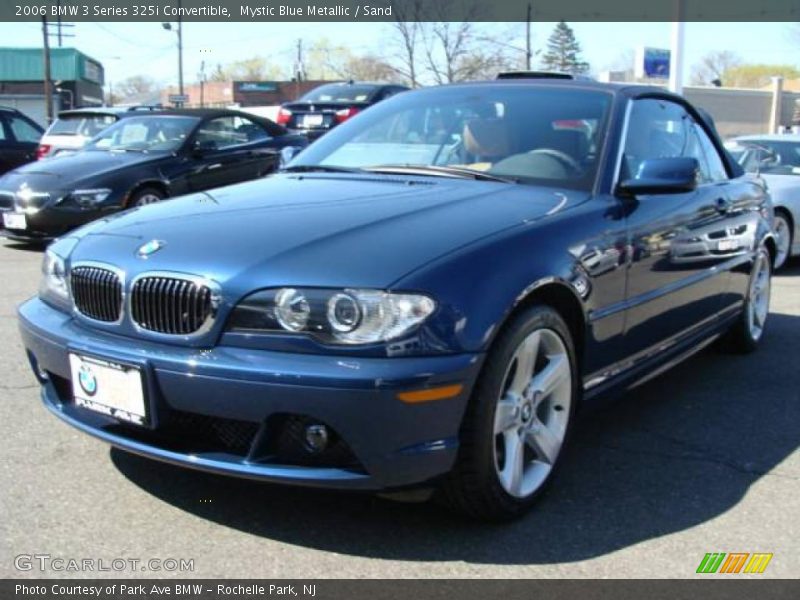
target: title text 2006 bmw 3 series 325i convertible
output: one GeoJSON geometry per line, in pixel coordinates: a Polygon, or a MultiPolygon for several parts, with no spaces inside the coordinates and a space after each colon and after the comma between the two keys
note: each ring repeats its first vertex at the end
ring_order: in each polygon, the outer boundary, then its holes
{"type": "Polygon", "coordinates": [[[179,465],[272,482],[381,492],[426,488],[469,515],[491,519],[514,517],[530,506],[553,477],[581,404],[639,383],[719,338],[738,351],[753,351],[763,334],[768,310],[772,255],[771,204],[759,181],[745,178],[724,152],[710,121],[680,98],[651,88],[610,86],[576,81],[515,80],[449,86],[404,93],[362,112],[296,156],[283,173],[261,180],[132,210],[88,225],[51,245],[45,256],[40,294],[19,307],[22,336],[47,408],[67,423],[123,449],[179,465]]]}

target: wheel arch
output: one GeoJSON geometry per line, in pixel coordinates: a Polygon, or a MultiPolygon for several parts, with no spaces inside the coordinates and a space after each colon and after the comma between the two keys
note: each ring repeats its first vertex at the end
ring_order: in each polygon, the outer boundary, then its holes
{"type": "Polygon", "coordinates": [[[584,305],[574,289],[567,283],[559,279],[549,278],[538,282],[527,288],[518,297],[514,304],[504,317],[493,337],[490,347],[503,329],[521,312],[535,305],[541,304],[553,308],[564,320],[571,334],[579,370],[582,366],[587,333],[587,320],[584,305]]]}

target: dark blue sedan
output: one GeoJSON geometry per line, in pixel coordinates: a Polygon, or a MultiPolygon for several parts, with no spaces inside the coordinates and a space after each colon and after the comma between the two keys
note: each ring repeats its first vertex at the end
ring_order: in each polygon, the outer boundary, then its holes
{"type": "Polygon", "coordinates": [[[771,201],[758,180],[745,178],[723,149],[710,121],[681,98],[650,87],[615,87],[588,82],[521,79],[433,88],[401,94],[360,113],[300,153],[281,174],[107,217],[61,238],[46,251],[40,294],[19,307],[20,330],[47,409],[72,426],[126,450],[187,467],[271,482],[387,492],[426,488],[469,515],[496,520],[522,514],[552,480],[580,406],[604,394],[636,386],[719,338],[736,351],[753,351],[765,332],[774,248],[771,201]]]}

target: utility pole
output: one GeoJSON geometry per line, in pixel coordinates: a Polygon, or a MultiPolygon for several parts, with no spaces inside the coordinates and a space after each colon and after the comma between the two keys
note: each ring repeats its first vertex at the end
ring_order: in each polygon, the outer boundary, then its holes
{"type": "Polygon", "coordinates": [[[681,94],[683,90],[683,61],[684,39],[684,30],[685,26],[684,17],[684,0],[675,0],[675,6],[676,20],[672,23],[671,40],[670,63],[669,90],[674,93],[681,94]]]}
{"type": "Polygon", "coordinates": [[[200,90],[200,107],[203,108],[204,106],[204,96],[205,74],[205,63],[204,59],[201,63],[199,76],[200,90]]]}
{"type": "Polygon", "coordinates": [[[302,40],[301,38],[297,40],[297,48],[295,83],[295,99],[300,98],[300,83],[304,76],[305,75],[304,70],[302,52],[302,40]]]}
{"type": "Polygon", "coordinates": [[[532,57],[531,44],[531,30],[532,10],[532,6],[529,2],[527,6],[526,29],[526,70],[531,71],[531,61],[532,57]]]}
{"type": "MultiPolygon", "coordinates": [[[[177,25],[177,29],[173,29],[171,22],[162,22],[162,29],[169,31],[175,31],[177,35],[178,53],[178,79],[179,95],[184,96],[183,63],[182,25],[182,16],[181,12],[182,4],[182,0],[178,0],[178,9],[179,11],[177,25]]],[[[179,107],[183,107],[183,102],[179,102],[175,104],[179,107]]]]}
{"type": "Polygon", "coordinates": [[[42,16],[43,50],[44,74],[44,92],[46,104],[46,112],[48,125],[52,122],[54,117],[53,110],[53,100],[51,80],[51,71],[48,26],[46,16],[42,16]]]}
{"type": "Polygon", "coordinates": [[[178,0],[178,26],[177,30],[178,42],[179,66],[179,94],[184,95],[183,70],[183,56],[182,33],[182,9],[181,11],[182,0],[178,0]]]}

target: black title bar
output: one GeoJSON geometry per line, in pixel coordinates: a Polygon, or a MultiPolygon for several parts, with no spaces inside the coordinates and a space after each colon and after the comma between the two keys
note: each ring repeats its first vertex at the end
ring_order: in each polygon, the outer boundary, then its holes
{"type": "Polygon", "coordinates": [[[62,0],[3,0],[0,4],[0,21],[40,21],[43,17],[71,22],[145,22],[174,21],[180,18],[186,21],[240,22],[473,21],[521,22],[527,20],[529,4],[532,21],[546,22],[551,21],[712,21],[741,22],[764,21],[800,21],[800,0],[274,0],[62,0]]]}

